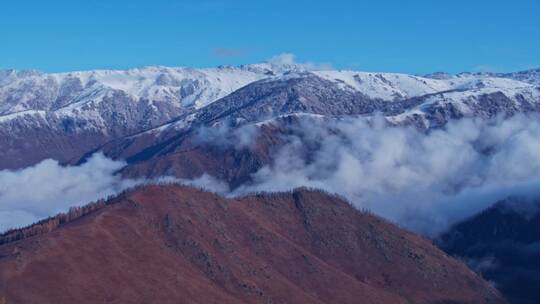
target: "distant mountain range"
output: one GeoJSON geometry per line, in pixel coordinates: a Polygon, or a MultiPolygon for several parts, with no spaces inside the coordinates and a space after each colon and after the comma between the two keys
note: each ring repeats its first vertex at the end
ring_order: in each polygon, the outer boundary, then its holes
{"type": "Polygon", "coordinates": [[[51,74],[30,71],[0,70],[0,168],[21,168],[51,157],[67,162],[74,162],[87,152],[95,149],[107,142],[146,131],[185,128],[193,123],[206,124],[225,119],[240,123],[254,123],[285,115],[313,114],[331,116],[383,114],[391,123],[413,125],[419,128],[438,128],[451,119],[466,117],[487,117],[540,110],[539,71],[535,70],[509,74],[467,73],[455,75],[435,74],[422,77],[413,75],[332,70],[328,71],[310,71],[299,65],[279,65],[264,63],[234,67],[228,66],[205,69],[153,67],[125,70],[104,70],[51,74]]]}

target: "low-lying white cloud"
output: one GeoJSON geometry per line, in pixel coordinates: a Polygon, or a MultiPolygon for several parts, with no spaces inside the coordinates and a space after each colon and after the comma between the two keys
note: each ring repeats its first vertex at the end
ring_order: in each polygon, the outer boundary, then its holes
{"type": "MultiPolygon", "coordinates": [[[[252,175],[252,181],[230,191],[226,183],[205,174],[193,181],[167,177],[151,180],[126,180],[115,174],[126,163],[109,159],[98,153],[79,166],[62,166],[53,160],[45,160],[35,166],[16,171],[0,170],[0,231],[23,226],[63,211],[119,192],[127,188],[146,182],[171,182],[191,185],[215,192],[234,196],[263,191],[283,191],[303,186],[318,188],[344,196],[359,209],[367,208],[386,218],[419,232],[432,236],[441,232],[453,223],[472,215],[511,195],[540,197],[540,117],[536,115],[519,115],[512,118],[491,120],[467,119],[451,122],[444,128],[426,133],[413,128],[388,126],[382,118],[313,119],[305,118],[286,137],[287,143],[273,156],[273,162],[263,167],[252,175]]],[[[256,137],[256,127],[248,126],[238,129],[224,126],[200,130],[200,139],[218,145],[231,145],[248,148],[256,137]]]]}
{"type": "Polygon", "coordinates": [[[232,147],[239,149],[246,148],[252,144],[258,132],[256,126],[252,125],[247,125],[236,128],[232,128],[229,122],[225,122],[211,127],[204,126],[197,129],[194,139],[195,143],[213,144],[214,145],[227,148],[232,147]]]}
{"type": "Polygon", "coordinates": [[[424,133],[413,128],[387,126],[382,118],[369,121],[362,118],[346,119],[334,121],[306,120],[288,139],[289,144],[282,148],[276,156],[273,163],[264,167],[252,176],[254,182],[242,186],[234,191],[235,196],[257,191],[281,191],[301,186],[315,187],[343,195],[359,208],[367,208],[384,217],[420,232],[430,235],[437,234],[454,222],[469,216],[510,195],[540,195],[540,117],[534,115],[492,120],[466,119],[449,123],[444,129],[424,133]]]}
{"type": "Polygon", "coordinates": [[[211,192],[223,195],[229,195],[230,191],[229,185],[225,182],[217,179],[209,174],[204,173],[197,178],[193,179],[186,179],[178,178],[170,176],[161,177],[154,180],[150,181],[151,183],[164,184],[177,184],[189,186],[202,189],[211,192]]]}
{"type": "Polygon", "coordinates": [[[62,166],[56,160],[50,159],[45,160],[33,166],[15,171],[5,170],[0,170],[0,233],[10,229],[23,227],[59,213],[68,211],[70,207],[79,206],[117,194],[126,189],[145,183],[166,184],[171,183],[182,184],[200,188],[213,192],[223,194],[230,193],[227,183],[220,181],[209,175],[204,174],[198,178],[189,180],[166,176],[153,179],[123,179],[117,171],[126,166],[126,162],[113,160],[106,157],[101,153],[95,153],[86,162],[78,166],[62,166]]]}
{"type": "Polygon", "coordinates": [[[108,159],[100,153],[96,153],[85,163],[78,166],[62,166],[56,161],[51,159],[45,160],[31,167],[15,171],[5,170],[0,171],[0,232],[13,228],[25,226],[52,215],[66,211],[72,206],[79,206],[117,193],[141,182],[122,178],[114,172],[125,166],[124,162],[108,159]]]}

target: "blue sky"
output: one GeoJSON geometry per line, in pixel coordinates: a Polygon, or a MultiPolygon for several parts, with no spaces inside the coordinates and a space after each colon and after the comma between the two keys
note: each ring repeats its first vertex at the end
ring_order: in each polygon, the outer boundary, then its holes
{"type": "Polygon", "coordinates": [[[193,66],[197,67],[258,62],[285,51],[295,54],[300,62],[330,63],[333,67],[373,71],[387,71],[417,73],[437,71],[457,72],[474,70],[509,71],[540,67],[540,0],[491,1],[477,0],[430,1],[426,0],[348,1],[240,0],[236,1],[214,0],[186,1],[164,0],[143,1],[133,0],[86,1],[74,0],[26,1],[1,1],[0,8],[0,68],[37,69],[51,72],[103,68],[124,68],[146,65],[193,66]]]}

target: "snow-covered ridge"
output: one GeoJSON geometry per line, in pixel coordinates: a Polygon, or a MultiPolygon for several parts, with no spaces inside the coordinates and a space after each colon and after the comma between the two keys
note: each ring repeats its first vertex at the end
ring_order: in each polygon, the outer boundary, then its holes
{"type": "Polygon", "coordinates": [[[279,64],[267,62],[257,64],[237,66],[222,66],[214,68],[199,68],[152,66],[122,70],[97,70],[60,73],[44,73],[37,71],[0,70],[0,123],[22,118],[28,118],[50,114],[56,117],[74,118],[89,122],[95,127],[116,127],[129,124],[129,131],[156,128],[178,116],[195,112],[217,100],[251,83],[261,80],[285,80],[312,75],[328,80],[344,90],[359,92],[370,98],[391,102],[436,94],[439,103],[452,101],[459,106],[480,93],[501,92],[511,99],[523,95],[537,103],[539,89],[536,85],[540,82],[540,70],[534,70],[509,74],[469,73],[454,75],[439,73],[424,77],[397,73],[377,73],[342,70],[322,70],[314,71],[301,64],[289,63],[279,64]]]}
{"type": "Polygon", "coordinates": [[[214,68],[203,68],[148,66],[123,70],[95,70],[58,73],[44,73],[34,70],[0,70],[0,115],[33,109],[48,110],[55,110],[63,105],[54,104],[60,98],[64,104],[85,101],[91,101],[88,95],[97,91],[118,91],[137,99],[145,99],[150,102],[161,101],[176,103],[177,106],[199,108],[204,106],[252,82],[265,78],[278,76],[291,71],[304,71],[303,65],[291,64],[283,64],[261,63],[257,64],[236,66],[221,66],[214,68]]]}
{"type": "Polygon", "coordinates": [[[76,102],[82,105],[96,100],[96,93],[103,95],[108,91],[120,91],[136,99],[145,99],[151,102],[156,101],[163,101],[172,103],[177,107],[190,107],[199,108],[230,93],[235,90],[252,82],[267,77],[268,71],[238,67],[226,67],[202,69],[161,67],[157,66],[144,67],[126,70],[101,70],[47,74],[34,71],[17,71],[9,70],[0,72],[0,114],[7,114],[31,109],[48,110],[55,110],[66,105],[76,102]]]}
{"type": "Polygon", "coordinates": [[[439,78],[444,77],[449,78],[460,77],[464,77],[489,78],[487,77],[496,78],[504,78],[516,80],[536,85],[540,85],[540,68],[521,71],[505,73],[487,72],[473,72],[475,73],[467,72],[461,73],[454,75],[449,74],[440,72],[427,75],[424,77],[433,78],[439,78]]]}
{"type": "Polygon", "coordinates": [[[321,77],[338,83],[345,89],[350,89],[359,91],[373,98],[377,98],[385,100],[401,100],[434,93],[457,90],[461,91],[485,88],[512,89],[516,88],[533,87],[533,84],[512,79],[483,75],[459,75],[447,77],[442,77],[438,79],[405,74],[393,73],[377,73],[350,71],[316,71],[315,74],[321,77]]]}
{"type": "Polygon", "coordinates": [[[29,110],[25,111],[17,112],[1,116],[0,117],[0,123],[8,121],[14,119],[26,116],[34,116],[38,115],[42,117],[44,116],[46,112],[45,111],[33,110],[29,110]]]}
{"type": "MultiPolygon", "coordinates": [[[[289,72],[306,72],[302,65],[291,64],[281,65],[263,63],[243,66],[223,66],[215,68],[178,68],[159,66],[150,66],[125,70],[98,70],[48,74],[32,70],[26,71],[0,70],[0,115],[30,110],[56,110],[68,105],[82,106],[90,102],[100,101],[112,91],[121,92],[135,99],[143,99],[149,102],[167,102],[178,108],[184,107],[198,109],[252,82],[266,78],[279,77],[295,77],[296,73],[289,72]]],[[[387,100],[400,100],[444,91],[477,89],[485,87],[507,89],[531,86],[540,82],[540,72],[536,70],[507,74],[475,74],[467,73],[442,77],[422,77],[413,75],[393,73],[376,73],[352,71],[328,70],[310,72],[316,75],[337,83],[344,89],[359,91],[372,98],[387,100]]]]}

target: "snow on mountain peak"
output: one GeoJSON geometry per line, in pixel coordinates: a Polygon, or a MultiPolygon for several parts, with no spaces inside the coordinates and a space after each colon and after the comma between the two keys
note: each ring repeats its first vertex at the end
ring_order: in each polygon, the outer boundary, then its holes
{"type": "Polygon", "coordinates": [[[406,74],[394,73],[378,73],[351,71],[330,70],[325,71],[314,71],[313,73],[321,77],[337,83],[343,88],[361,92],[372,98],[387,100],[401,100],[434,93],[455,90],[468,90],[482,88],[486,87],[506,89],[511,88],[532,87],[532,84],[516,80],[509,78],[467,75],[461,75],[451,76],[448,74],[437,73],[438,76],[445,76],[443,77],[424,77],[406,74]]]}
{"type": "MultiPolygon", "coordinates": [[[[122,70],[97,70],[60,73],[43,73],[35,71],[0,70],[0,131],[4,134],[22,134],[20,140],[24,140],[26,134],[38,134],[42,129],[52,136],[73,136],[86,133],[94,142],[83,143],[91,146],[115,138],[145,133],[174,134],[177,130],[197,123],[229,118],[241,122],[258,122],[282,115],[295,115],[299,113],[322,115],[368,115],[382,112],[390,122],[398,124],[411,124],[422,128],[442,126],[449,120],[469,116],[489,117],[500,114],[511,115],[519,112],[540,111],[540,86],[536,85],[538,70],[509,74],[439,74],[425,77],[398,73],[379,73],[329,69],[308,64],[297,64],[290,57],[284,56],[278,60],[249,65],[202,68],[151,66],[122,70]]],[[[14,141],[6,151],[16,151],[23,143],[14,141]]]]}
{"type": "Polygon", "coordinates": [[[341,89],[360,93],[374,100],[385,101],[401,101],[435,94],[460,99],[459,103],[482,92],[502,92],[512,98],[520,94],[524,96],[536,96],[539,91],[535,86],[536,81],[540,83],[539,70],[534,70],[509,74],[481,74],[465,73],[454,75],[442,73],[420,76],[396,73],[380,73],[325,69],[325,67],[307,63],[296,63],[292,54],[282,54],[262,63],[236,66],[221,66],[213,68],[203,68],[148,66],[123,70],[95,70],[48,74],[35,71],[0,70],[0,117],[5,116],[4,122],[21,116],[13,113],[34,113],[30,111],[42,111],[66,117],[82,117],[100,124],[105,120],[115,119],[114,115],[120,110],[127,119],[135,114],[131,111],[136,109],[139,121],[147,121],[148,126],[157,126],[161,122],[196,111],[223,97],[251,83],[262,80],[270,82],[274,80],[285,80],[313,75],[329,81],[341,89]],[[458,92],[455,94],[442,94],[446,92],[458,92]]]}

